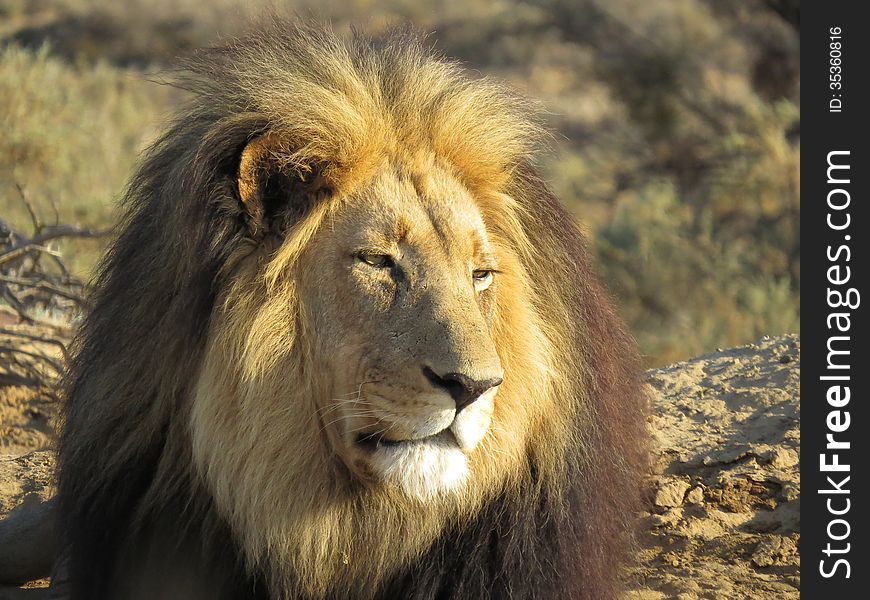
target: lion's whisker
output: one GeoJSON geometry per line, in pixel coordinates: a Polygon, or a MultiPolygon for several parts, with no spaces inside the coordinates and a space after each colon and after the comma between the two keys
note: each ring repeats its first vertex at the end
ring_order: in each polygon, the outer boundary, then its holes
{"type": "Polygon", "coordinates": [[[318,413],[322,416],[339,408],[354,405],[373,406],[370,402],[361,399],[345,400],[340,400],[336,399],[333,403],[317,410],[318,413]]]}
{"type": "Polygon", "coordinates": [[[326,412],[342,406],[353,405],[358,405],[371,406],[372,404],[370,401],[362,397],[356,397],[354,398],[332,398],[331,403],[318,409],[317,412],[326,412]]]}
{"type": "MultiPolygon", "coordinates": [[[[342,415],[335,419],[326,423],[321,427],[319,432],[321,432],[327,428],[340,422],[345,420],[349,420],[356,417],[366,417],[375,418],[375,424],[382,422],[384,418],[377,416],[383,414],[379,411],[372,410],[368,411],[356,411],[350,414],[342,415]]],[[[350,431],[349,433],[365,428],[366,424],[358,428],[350,431]]]]}

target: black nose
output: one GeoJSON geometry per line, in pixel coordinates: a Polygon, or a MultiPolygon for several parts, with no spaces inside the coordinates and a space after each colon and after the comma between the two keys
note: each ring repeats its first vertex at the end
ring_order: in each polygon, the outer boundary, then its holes
{"type": "Polygon", "coordinates": [[[483,380],[476,380],[462,373],[452,372],[440,375],[428,367],[423,367],[423,372],[426,377],[435,387],[442,388],[449,392],[456,404],[457,413],[473,402],[488,390],[501,384],[504,379],[500,377],[483,380]]]}

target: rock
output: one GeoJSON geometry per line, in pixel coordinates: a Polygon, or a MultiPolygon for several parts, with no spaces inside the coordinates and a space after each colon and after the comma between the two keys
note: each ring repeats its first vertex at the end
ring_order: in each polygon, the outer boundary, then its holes
{"type": "Polygon", "coordinates": [[[703,500],[704,496],[703,487],[697,486],[690,490],[686,496],[686,502],[690,504],[700,504],[703,500]]]}
{"type": "Polygon", "coordinates": [[[754,565],[762,568],[777,565],[789,564],[797,559],[798,553],[797,546],[793,540],[787,537],[779,536],[771,536],[761,540],[756,547],[750,559],[754,565]]]}
{"type": "Polygon", "coordinates": [[[797,465],[799,462],[799,457],[796,451],[790,448],[778,447],[769,452],[766,457],[770,464],[775,468],[784,469],[797,465]]]}
{"type": "Polygon", "coordinates": [[[657,491],[654,500],[655,507],[680,507],[683,503],[684,497],[691,484],[681,480],[674,480],[662,484],[657,491]]]}

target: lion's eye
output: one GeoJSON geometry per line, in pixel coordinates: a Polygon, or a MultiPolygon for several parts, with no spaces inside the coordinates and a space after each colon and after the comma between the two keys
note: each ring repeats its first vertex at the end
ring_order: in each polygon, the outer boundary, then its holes
{"type": "Polygon", "coordinates": [[[473,271],[472,275],[475,289],[478,291],[482,291],[488,288],[492,283],[494,271],[492,270],[482,269],[473,271]]]}
{"type": "Polygon", "coordinates": [[[362,262],[370,266],[377,268],[389,268],[393,266],[393,261],[390,256],[383,254],[363,252],[357,254],[357,258],[362,262]]]}

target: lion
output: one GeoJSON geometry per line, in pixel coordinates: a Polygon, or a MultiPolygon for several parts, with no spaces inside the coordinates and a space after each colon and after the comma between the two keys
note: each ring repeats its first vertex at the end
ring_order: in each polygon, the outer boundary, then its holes
{"type": "Polygon", "coordinates": [[[64,576],[71,598],[394,599],[560,598],[605,600],[615,598],[645,464],[645,407],[637,350],[596,277],[580,229],[538,175],[534,162],[546,139],[533,104],[489,78],[474,77],[405,30],[374,39],[357,32],[347,38],[325,27],[280,21],[192,56],[179,82],[194,98],[144,157],[125,194],[126,214],[95,278],[90,311],[81,326],[66,384],[65,422],[59,446],[59,514],[63,524],[64,576]]]}

